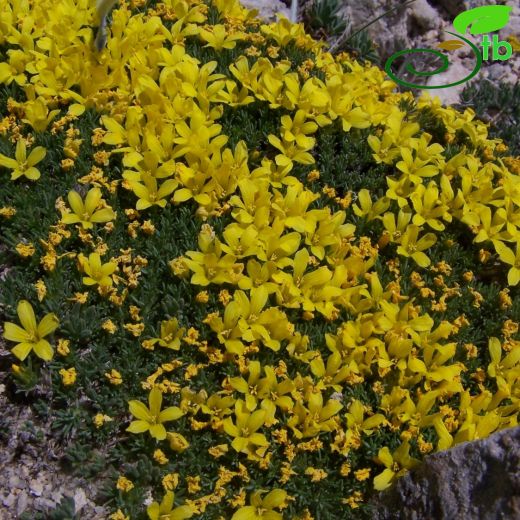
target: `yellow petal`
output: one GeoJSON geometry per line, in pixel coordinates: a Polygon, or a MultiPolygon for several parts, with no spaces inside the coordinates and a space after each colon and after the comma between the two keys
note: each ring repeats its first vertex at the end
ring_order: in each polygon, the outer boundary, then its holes
{"type": "Polygon", "coordinates": [[[265,410],[258,410],[253,412],[249,418],[247,422],[248,429],[250,433],[256,432],[264,423],[266,415],[265,410]]]}
{"type": "Polygon", "coordinates": [[[168,519],[171,520],[184,520],[192,517],[194,513],[190,507],[186,505],[182,506],[180,506],[176,508],[169,514],[168,519]]]}
{"type": "Polygon", "coordinates": [[[254,506],[246,506],[235,512],[231,519],[232,520],[257,520],[256,509],[254,506]]]}
{"type": "Polygon", "coordinates": [[[163,397],[160,388],[155,387],[150,391],[149,398],[149,402],[150,412],[153,417],[158,417],[160,413],[162,401],[163,397]]]}
{"type": "Polygon", "coordinates": [[[502,348],[499,340],[495,337],[490,337],[489,340],[488,347],[490,354],[491,359],[494,364],[498,364],[500,362],[502,354],[502,348]]]}
{"type": "Polygon", "coordinates": [[[30,341],[32,336],[24,329],[13,323],[7,322],[4,325],[4,332],[3,337],[10,341],[23,342],[30,341]]]}
{"type": "Polygon", "coordinates": [[[53,356],[53,350],[49,342],[44,339],[42,339],[33,345],[33,349],[36,355],[45,361],[50,361],[53,356]]]}
{"type": "Polygon", "coordinates": [[[69,192],[68,197],[69,204],[74,213],[82,218],[83,213],[85,212],[83,202],[81,196],[75,191],[73,190],[69,192]]]}
{"type": "Polygon", "coordinates": [[[61,219],[64,224],[72,224],[77,223],[81,221],[80,217],[77,214],[73,213],[65,213],[67,214],[62,214],[62,218],[61,219]]]}
{"type": "Polygon", "coordinates": [[[148,506],[147,509],[147,513],[150,520],[159,520],[160,516],[160,507],[158,503],[154,502],[148,506]]]}
{"type": "Polygon", "coordinates": [[[114,219],[116,215],[115,215],[114,211],[110,208],[104,208],[100,210],[95,212],[94,212],[90,218],[90,221],[96,223],[102,223],[110,221],[114,219]]]}
{"type": "Polygon", "coordinates": [[[262,502],[263,506],[268,509],[272,509],[278,507],[283,504],[287,496],[286,490],[278,489],[274,489],[266,495],[262,502]]]}
{"type": "Polygon", "coordinates": [[[31,343],[23,342],[25,343],[20,343],[14,347],[11,351],[16,357],[22,361],[25,359],[30,352],[34,345],[35,344],[31,343]]]}
{"type": "Polygon", "coordinates": [[[150,427],[150,433],[152,437],[158,440],[164,440],[166,437],[167,433],[165,427],[161,424],[155,424],[150,427]]]}
{"type": "Polygon", "coordinates": [[[49,313],[42,319],[37,328],[38,334],[40,338],[42,338],[47,335],[52,333],[59,325],[59,321],[57,317],[54,313],[49,313]]]}
{"type": "Polygon", "coordinates": [[[88,214],[92,215],[98,206],[102,196],[101,190],[98,188],[92,188],[88,193],[85,200],[85,209],[88,214]]]}
{"type": "Polygon", "coordinates": [[[34,312],[30,303],[25,300],[19,302],[17,309],[17,312],[21,322],[26,331],[33,335],[37,335],[37,325],[35,317],[34,312]]]}
{"type": "Polygon", "coordinates": [[[3,166],[10,169],[17,169],[18,167],[18,163],[17,161],[2,154],[0,154],[0,166],[3,166]]]}
{"type": "Polygon", "coordinates": [[[100,255],[97,253],[91,253],[89,256],[89,263],[91,267],[91,269],[95,272],[99,271],[101,268],[101,262],[100,255]]]}
{"type": "Polygon", "coordinates": [[[144,404],[140,402],[132,399],[129,403],[129,407],[130,413],[135,416],[135,417],[144,421],[150,421],[151,417],[150,418],[150,413],[148,409],[144,404]]]}
{"type": "Polygon", "coordinates": [[[21,139],[18,139],[15,153],[15,157],[18,163],[21,164],[25,162],[26,160],[26,147],[24,139],[20,138],[21,139]]]}
{"type": "Polygon", "coordinates": [[[327,420],[334,415],[340,411],[343,407],[343,405],[338,401],[334,399],[330,399],[327,404],[323,409],[320,414],[320,419],[323,420],[327,420]]]}
{"type": "Polygon", "coordinates": [[[508,275],[508,284],[511,286],[516,286],[520,281],[520,269],[516,267],[513,267],[509,270],[508,275]]]}
{"type": "Polygon", "coordinates": [[[174,500],[175,496],[173,492],[169,491],[167,491],[164,496],[160,506],[161,510],[161,511],[168,512],[172,510],[174,504],[174,500]]]}
{"type": "Polygon", "coordinates": [[[175,406],[176,407],[169,407],[159,413],[159,422],[163,423],[164,422],[172,421],[177,419],[184,415],[184,413],[180,408],[175,406]]]}
{"type": "Polygon", "coordinates": [[[37,146],[32,150],[27,159],[27,162],[28,166],[33,166],[45,158],[47,152],[45,148],[41,146],[37,146]]]}
{"type": "Polygon", "coordinates": [[[24,171],[24,176],[30,180],[35,180],[39,179],[41,175],[40,171],[36,168],[35,167],[31,167],[24,171]]]}
{"type": "Polygon", "coordinates": [[[68,110],[68,114],[75,116],[79,116],[83,114],[85,111],[85,106],[81,104],[76,103],[71,105],[70,105],[68,110]]]}
{"type": "Polygon", "coordinates": [[[388,468],[374,478],[373,482],[375,490],[381,491],[390,487],[392,480],[394,476],[394,472],[388,468]]]}
{"type": "Polygon", "coordinates": [[[142,420],[138,420],[136,421],[132,421],[129,426],[126,430],[127,431],[131,433],[142,433],[149,430],[150,424],[146,421],[142,420]]]}
{"type": "Polygon", "coordinates": [[[393,458],[388,447],[384,446],[386,447],[381,448],[378,453],[378,458],[384,465],[388,467],[392,466],[393,462],[393,458]]]}

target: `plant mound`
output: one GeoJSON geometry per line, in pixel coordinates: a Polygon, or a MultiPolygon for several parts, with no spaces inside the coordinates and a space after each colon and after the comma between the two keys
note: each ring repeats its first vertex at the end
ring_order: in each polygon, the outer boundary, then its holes
{"type": "Polygon", "coordinates": [[[0,25],[0,215],[1,263],[9,268],[0,295],[4,348],[11,350],[8,388],[48,419],[72,469],[103,484],[101,500],[111,508],[111,519],[340,519],[371,517],[366,501],[375,490],[384,490],[428,454],[517,424],[520,406],[520,159],[509,156],[502,140],[488,138],[488,129],[469,108],[462,113],[428,98],[399,93],[381,70],[343,53],[335,56],[285,18],[267,26],[233,0],[122,1],[111,14],[106,47],[95,50],[96,10],[88,0],[5,0],[0,25]]]}

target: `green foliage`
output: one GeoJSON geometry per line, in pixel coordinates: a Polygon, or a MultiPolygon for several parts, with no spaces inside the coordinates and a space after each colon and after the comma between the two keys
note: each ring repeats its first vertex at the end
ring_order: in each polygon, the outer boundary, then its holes
{"type": "Polygon", "coordinates": [[[306,13],[306,19],[307,25],[312,34],[324,34],[328,37],[335,36],[339,36],[347,29],[347,24],[338,14],[342,4],[337,0],[314,0],[306,13]]]}

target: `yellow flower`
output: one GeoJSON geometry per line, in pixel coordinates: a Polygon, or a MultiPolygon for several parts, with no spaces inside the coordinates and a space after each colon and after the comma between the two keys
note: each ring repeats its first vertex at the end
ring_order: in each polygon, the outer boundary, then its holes
{"type": "Polygon", "coordinates": [[[187,328],[180,327],[177,318],[170,318],[172,319],[161,321],[161,338],[152,338],[146,341],[150,348],[157,343],[161,346],[174,350],[180,350],[180,342],[184,335],[187,328]]]}
{"type": "Polygon", "coordinates": [[[43,279],[39,279],[34,285],[35,288],[37,292],[38,301],[42,302],[46,295],[47,291],[47,289],[43,279]]]}
{"type": "Polygon", "coordinates": [[[101,326],[104,331],[105,329],[108,333],[113,334],[114,334],[117,329],[117,326],[109,319],[108,319],[104,321],[101,326]]]}
{"type": "Polygon", "coordinates": [[[62,339],[58,339],[57,352],[62,356],[67,356],[70,352],[69,344],[70,346],[70,340],[62,339]]]}
{"type": "Polygon", "coordinates": [[[328,474],[323,470],[318,468],[311,467],[307,467],[304,473],[309,476],[311,477],[311,481],[313,482],[317,482],[322,480],[326,478],[328,474]]]}
{"type": "Polygon", "coordinates": [[[432,228],[438,231],[443,231],[446,227],[439,219],[441,216],[446,221],[451,222],[452,218],[447,205],[442,204],[439,198],[439,191],[437,185],[434,181],[431,181],[426,188],[422,183],[418,185],[415,190],[410,196],[412,202],[416,213],[413,217],[413,223],[420,226],[426,223],[432,228]]]}
{"type": "Polygon", "coordinates": [[[126,492],[127,492],[134,488],[134,484],[127,478],[121,475],[118,479],[116,484],[116,488],[121,491],[126,492]]]}
{"type": "Polygon", "coordinates": [[[129,185],[138,198],[136,206],[136,210],[141,210],[146,209],[154,205],[164,208],[167,202],[166,198],[176,189],[179,183],[174,179],[169,179],[165,181],[158,188],[157,179],[148,173],[144,171],[141,175],[143,183],[136,181],[129,181],[129,185]]]}
{"type": "Polygon", "coordinates": [[[46,150],[44,147],[38,146],[31,151],[27,158],[26,144],[23,138],[19,138],[16,146],[15,159],[10,158],[0,153],[0,165],[13,170],[11,176],[11,180],[15,180],[22,176],[24,176],[31,180],[37,180],[41,175],[38,169],[33,167],[38,163],[44,159],[46,155],[46,150]]]}
{"type": "Polygon", "coordinates": [[[304,437],[312,437],[316,435],[321,431],[331,432],[335,426],[335,416],[344,406],[335,399],[330,399],[324,407],[323,404],[323,396],[320,390],[317,392],[311,392],[308,398],[308,409],[300,402],[295,403],[293,416],[288,420],[287,424],[291,429],[298,440],[304,437]]]}
{"type": "Polygon", "coordinates": [[[33,256],[35,252],[35,247],[31,244],[18,243],[16,247],[16,251],[23,257],[28,257],[33,256]]]}
{"type": "Polygon", "coordinates": [[[121,510],[122,509],[118,509],[116,512],[110,515],[109,520],[130,520],[130,517],[124,514],[121,510]]]}
{"type": "Polygon", "coordinates": [[[31,125],[36,132],[44,132],[50,123],[61,110],[57,109],[49,111],[48,103],[43,96],[40,96],[36,99],[25,102],[23,106],[25,115],[26,117],[22,119],[22,121],[31,125]]]}
{"type": "Polygon", "coordinates": [[[208,449],[208,451],[214,458],[218,458],[224,455],[228,452],[228,445],[226,444],[222,444],[220,445],[214,446],[208,449]]]}
{"type": "Polygon", "coordinates": [[[65,386],[70,386],[74,384],[76,380],[77,372],[76,374],[76,369],[73,367],[69,369],[65,369],[61,368],[59,372],[62,377],[62,381],[65,386]]]}
{"type": "Polygon", "coordinates": [[[252,505],[242,507],[234,513],[231,520],[259,520],[263,519],[268,520],[283,520],[283,514],[273,511],[274,508],[278,508],[284,505],[287,498],[287,492],[281,489],[275,489],[270,492],[262,499],[261,495],[267,491],[263,490],[258,490],[252,493],[250,499],[250,504],[252,505]]]}
{"type": "Polygon", "coordinates": [[[154,459],[157,463],[162,465],[166,464],[169,460],[161,449],[156,449],[153,454],[154,459]]]}
{"type": "Polygon", "coordinates": [[[354,472],[355,478],[359,481],[363,481],[369,478],[370,474],[370,468],[363,468],[354,472]]]}
{"type": "Polygon", "coordinates": [[[122,384],[122,376],[117,370],[113,369],[108,373],[104,374],[111,384],[115,385],[119,385],[122,384]]]}
{"type": "Polygon", "coordinates": [[[167,440],[169,441],[170,447],[174,452],[180,453],[184,451],[189,447],[189,443],[184,436],[178,433],[172,432],[167,432],[167,440]]]}
{"type": "Polygon", "coordinates": [[[520,344],[514,348],[502,358],[502,346],[497,337],[490,337],[488,347],[490,355],[491,362],[488,366],[487,371],[488,375],[496,380],[499,390],[506,390],[509,386],[506,380],[510,378],[506,372],[511,371],[511,376],[514,372],[510,369],[519,365],[520,359],[520,344]]]}
{"type": "Polygon", "coordinates": [[[244,400],[237,400],[235,407],[236,426],[230,417],[226,418],[223,422],[223,426],[226,433],[234,438],[231,444],[234,449],[238,452],[246,453],[250,454],[254,452],[254,447],[267,447],[269,443],[264,435],[256,431],[263,426],[267,415],[265,410],[257,410],[251,413],[247,409],[244,400]]]}
{"type": "Polygon", "coordinates": [[[99,413],[94,416],[93,421],[96,427],[96,428],[100,428],[105,422],[109,422],[113,420],[110,416],[109,416],[105,414],[99,413]]]}
{"type": "Polygon", "coordinates": [[[0,207],[0,216],[7,218],[10,218],[16,214],[16,209],[12,207],[0,207]]]}
{"type": "Polygon", "coordinates": [[[53,358],[53,351],[51,345],[43,338],[53,332],[59,325],[59,321],[57,317],[54,313],[49,313],[37,324],[33,309],[30,302],[23,300],[18,303],[17,311],[22,327],[10,322],[4,323],[4,338],[18,343],[11,351],[17,358],[23,361],[32,349],[35,354],[43,360],[48,361],[53,358]]]}
{"type": "Polygon", "coordinates": [[[181,409],[175,406],[167,408],[161,412],[162,396],[161,392],[156,386],[150,391],[149,398],[149,409],[142,403],[136,400],[129,401],[129,410],[138,420],[132,422],[126,431],[133,433],[141,433],[149,431],[151,436],[158,440],[163,440],[167,438],[167,433],[163,423],[175,420],[179,418],[184,414],[181,409]]]}
{"type": "Polygon", "coordinates": [[[177,487],[179,482],[179,474],[177,473],[170,473],[166,475],[165,475],[162,480],[162,484],[165,490],[167,491],[171,491],[177,487]]]}
{"type": "Polygon", "coordinates": [[[170,491],[167,491],[161,503],[153,502],[147,509],[147,513],[150,520],[182,520],[190,518],[194,515],[191,507],[187,505],[184,505],[174,508],[174,493],[170,491]]]}
{"type": "Polygon", "coordinates": [[[113,282],[111,276],[117,268],[117,264],[113,262],[108,262],[104,264],[101,263],[100,255],[97,253],[90,253],[88,260],[82,253],[77,257],[82,270],[88,275],[82,279],[85,285],[93,285],[97,284],[108,287],[112,286],[113,282]]]}
{"type": "Polygon", "coordinates": [[[188,489],[188,493],[192,494],[197,492],[201,490],[200,481],[200,476],[197,476],[193,477],[189,476],[185,478],[187,483],[188,489]]]}
{"type": "Polygon", "coordinates": [[[199,32],[199,36],[208,44],[204,47],[211,47],[220,52],[223,49],[233,49],[236,45],[236,40],[242,39],[243,35],[240,33],[230,34],[226,32],[226,27],[220,23],[212,26],[207,29],[201,29],[199,32]]]}
{"type": "Polygon", "coordinates": [[[361,189],[358,194],[359,207],[356,203],[352,207],[354,213],[359,217],[366,217],[367,221],[370,221],[378,217],[386,211],[388,210],[391,200],[385,196],[376,200],[375,204],[373,204],[369,190],[365,189],[361,189]]]}
{"type": "Polygon", "coordinates": [[[520,281],[520,240],[517,239],[516,246],[516,253],[502,242],[497,240],[493,240],[493,243],[500,258],[503,262],[512,266],[508,272],[508,284],[515,287],[520,281]]]}
{"type": "Polygon", "coordinates": [[[404,441],[392,455],[388,447],[384,447],[380,449],[376,458],[376,461],[383,464],[386,468],[383,472],[379,474],[373,479],[374,487],[378,492],[388,488],[394,480],[396,478],[403,475],[410,469],[418,465],[419,461],[410,457],[409,453],[410,447],[408,441],[404,441]]]}
{"type": "Polygon", "coordinates": [[[420,267],[426,267],[430,265],[431,261],[429,258],[423,251],[429,248],[437,242],[437,237],[432,233],[426,233],[419,241],[417,239],[420,229],[418,225],[409,225],[407,228],[401,239],[401,245],[398,246],[397,253],[406,257],[411,257],[420,267]]]}
{"type": "Polygon", "coordinates": [[[102,194],[100,188],[92,188],[87,194],[84,203],[79,193],[73,190],[68,193],[68,200],[73,213],[66,213],[62,211],[62,222],[66,224],[81,223],[83,229],[89,229],[93,228],[93,223],[102,223],[110,221],[114,219],[116,215],[110,207],[105,207],[97,211],[98,206],[103,203],[102,194]]]}

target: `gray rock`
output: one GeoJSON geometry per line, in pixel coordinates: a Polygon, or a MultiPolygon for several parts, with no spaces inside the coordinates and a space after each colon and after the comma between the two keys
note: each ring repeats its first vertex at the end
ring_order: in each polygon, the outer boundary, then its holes
{"type": "Polygon", "coordinates": [[[34,500],[34,508],[40,511],[45,511],[54,509],[56,507],[57,503],[51,499],[46,498],[42,497],[40,497],[34,500]]]}
{"type": "Polygon", "coordinates": [[[241,4],[248,9],[256,9],[259,11],[258,16],[268,22],[276,21],[278,13],[282,14],[288,18],[289,18],[290,14],[289,10],[281,1],[277,0],[271,0],[267,1],[263,0],[241,0],[241,4]]]}
{"type": "Polygon", "coordinates": [[[33,479],[30,483],[29,487],[30,489],[30,493],[33,495],[38,497],[42,495],[43,489],[43,484],[40,480],[36,479],[33,479]]]}
{"type": "Polygon", "coordinates": [[[372,515],[373,520],[422,520],[426,519],[445,520],[459,519],[470,520],[485,520],[516,519],[520,518],[520,426],[500,431],[482,440],[459,444],[451,449],[433,454],[425,458],[423,464],[399,479],[394,486],[372,498],[370,503],[374,508],[372,515]]]}
{"type": "Polygon", "coordinates": [[[28,503],[28,496],[26,492],[22,491],[18,496],[18,498],[16,508],[17,515],[20,516],[27,509],[28,503]]]}
{"type": "Polygon", "coordinates": [[[16,501],[16,495],[12,493],[10,493],[2,502],[5,507],[11,508],[14,504],[16,501]]]}
{"type": "Polygon", "coordinates": [[[11,475],[9,478],[9,485],[10,489],[14,489],[16,488],[21,489],[25,489],[27,485],[25,481],[21,479],[20,479],[18,475],[11,475]]]}
{"type": "Polygon", "coordinates": [[[83,509],[86,504],[88,503],[87,498],[85,492],[82,488],[79,488],[75,491],[74,496],[74,500],[75,512],[76,514],[83,509]]]}
{"type": "Polygon", "coordinates": [[[411,6],[411,20],[418,25],[421,29],[428,30],[434,29],[439,27],[441,21],[437,11],[425,0],[416,0],[411,6]]]}

